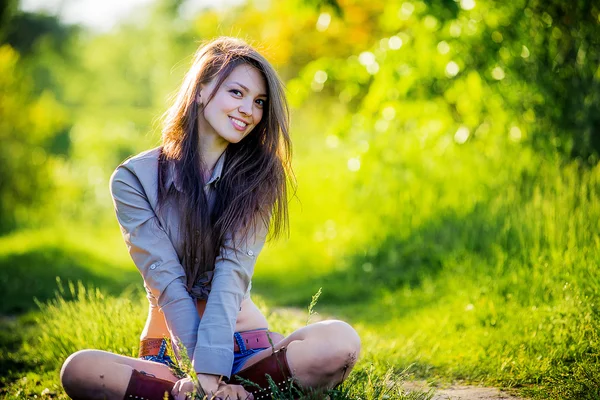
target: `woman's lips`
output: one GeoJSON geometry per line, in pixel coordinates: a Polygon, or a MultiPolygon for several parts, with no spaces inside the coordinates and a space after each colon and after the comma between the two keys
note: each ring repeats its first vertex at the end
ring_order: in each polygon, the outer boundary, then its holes
{"type": "Polygon", "coordinates": [[[233,117],[229,117],[230,120],[234,128],[239,131],[245,131],[248,124],[240,120],[233,117]]]}

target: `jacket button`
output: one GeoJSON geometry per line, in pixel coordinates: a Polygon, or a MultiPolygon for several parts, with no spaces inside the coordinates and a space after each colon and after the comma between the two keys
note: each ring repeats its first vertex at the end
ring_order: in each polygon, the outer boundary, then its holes
{"type": "Polygon", "coordinates": [[[248,256],[253,256],[254,254],[255,253],[251,250],[248,250],[247,253],[248,256]]]}
{"type": "Polygon", "coordinates": [[[156,269],[157,265],[156,263],[155,263],[151,265],[150,268],[151,269],[153,270],[156,269]]]}

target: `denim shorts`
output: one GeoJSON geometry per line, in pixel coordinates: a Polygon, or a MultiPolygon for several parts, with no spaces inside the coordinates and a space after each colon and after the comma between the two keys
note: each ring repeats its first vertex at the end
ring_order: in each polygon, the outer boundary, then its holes
{"type": "MultiPolygon", "coordinates": [[[[249,358],[267,348],[251,349],[247,349],[243,340],[239,332],[235,332],[234,337],[239,347],[240,351],[238,352],[234,352],[234,361],[232,367],[231,375],[233,375],[240,371],[249,358]]],[[[150,355],[139,357],[142,359],[163,364],[170,368],[177,377],[181,377],[185,376],[178,366],[167,353],[167,346],[168,344],[167,339],[163,339],[159,351],[157,355],[150,355]],[[180,373],[175,373],[180,371],[180,373]],[[183,374],[183,376],[179,375],[183,374]]]]}
{"type": "Polygon", "coordinates": [[[152,355],[140,356],[139,359],[160,363],[166,365],[177,378],[181,379],[186,376],[185,372],[179,367],[167,353],[168,340],[163,337],[159,351],[157,355],[152,355]]]}
{"type": "Polygon", "coordinates": [[[233,361],[231,376],[232,376],[241,370],[248,359],[252,357],[253,355],[262,351],[267,348],[247,349],[243,340],[239,332],[235,332],[234,337],[239,347],[240,351],[238,352],[234,352],[234,363],[233,361]]]}

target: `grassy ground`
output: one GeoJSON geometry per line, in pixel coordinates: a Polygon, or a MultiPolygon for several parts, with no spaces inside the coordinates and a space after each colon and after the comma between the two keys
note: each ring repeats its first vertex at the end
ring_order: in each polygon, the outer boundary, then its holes
{"type": "MultiPolygon", "coordinates": [[[[345,319],[355,326],[363,339],[363,355],[345,390],[347,396],[358,399],[429,398],[426,393],[406,394],[394,383],[408,376],[435,382],[458,380],[510,388],[525,396],[542,399],[600,399],[599,290],[597,268],[600,257],[600,169],[586,170],[574,165],[538,170],[535,175],[524,175],[461,210],[446,208],[425,211],[430,215],[417,224],[393,227],[403,221],[390,221],[389,233],[371,242],[367,251],[348,251],[340,262],[324,265],[293,263],[293,254],[282,260],[282,249],[269,248],[256,270],[255,295],[274,328],[286,333],[306,323],[306,318],[274,310],[281,306],[306,307],[320,286],[324,290],[315,309],[324,315],[345,319]]],[[[0,289],[3,293],[2,314],[19,318],[2,318],[0,334],[0,371],[3,396],[11,399],[46,396],[65,398],[58,384],[58,371],[65,356],[81,348],[92,347],[134,356],[145,313],[144,302],[137,276],[115,230],[77,233],[72,228],[55,235],[56,230],[22,233],[0,239],[0,289]],[[66,284],[69,279],[83,281],[80,286],[66,284]],[[55,275],[61,276],[62,292],[56,282],[55,275]],[[99,289],[86,289],[90,283],[99,289]]]]}

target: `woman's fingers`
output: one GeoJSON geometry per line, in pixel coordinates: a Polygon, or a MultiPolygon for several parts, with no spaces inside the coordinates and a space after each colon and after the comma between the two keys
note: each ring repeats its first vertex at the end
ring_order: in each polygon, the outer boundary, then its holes
{"type": "Polygon", "coordinates": [[[221,384],[219,388],[215,395],[215,399],[220,399],[243,400],[254,400],[253,395],[250,393],[245,391],[243,387],[239,385],[233,385],[221,384]]]}
{"type": "Polygon", "coordinates": [[[177,400],[181,400],[179,396],[180,390],[180,385],[181,385],[180,381],[175,382],[175,383],[171,392],[172,396],[177,400]]]}
{"type": "Polygon", "coordinates": [[[171,393],[175,400],[186,400],[188,394],[193,392],[195,388],[193,383],[190,378],[185,378],[175,382],[175,383],[171,393]]]}
{"type": "MultiPolygon", "coordinates": [[[[254,400],[253,395],[245,391],[245,389],[240,385],[228,385],[223,383],[219,385],[217,390],[212,399],[217,400],[254,400]]],[[[171,392],[175,400],[186,400],[188,394],[194,392],[194,386],[192,381],[187,377],[176,382],[171,392]]]]}

